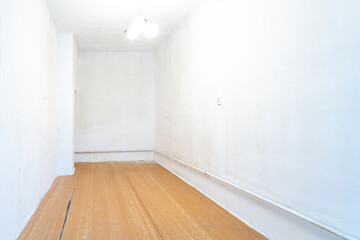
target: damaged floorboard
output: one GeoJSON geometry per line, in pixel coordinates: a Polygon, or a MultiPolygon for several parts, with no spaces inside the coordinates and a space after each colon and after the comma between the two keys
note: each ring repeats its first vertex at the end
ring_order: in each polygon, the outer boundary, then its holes
{"type": "Polygon", "coordinates": [[[79,175],[78,183],[71,206],[71,209],[64,230],[62,240],[92,239],[161,239],[154,225],[144,209],[142,204],[127,179],[125,175],[120,173],[116,167],[119,163],[101,163],[97,164],[89,163],[76,164],[76,170],[79,175]]]}
{"type": "Polygon", "coordinates": [[[71,197],[74,187],[76,178],[73,176],[62,176],[56,178],[50,189],[46,194],[25,228],[21,234],[18,239],[21,240],[25,240],[29,239],[34,240],[50,240],[59,239],[62,230],[67,209],[69,201],[71,197]]]}
{"type": "MultiPolygon", "coordinates": [[[[78,178],[61,240],[80,239],[105,239],[127,239],[131,240],[142,239],[223,239],[260,240],[267,239],[227,212],[222,208],[193,188],[156,163],[116,162],[106,163],[76,163],[76,174],[78,178]]],[[[75,176],[68,180],[67,200],[58,200],[59,206],[55,203],[55,199],[61,195],[51,196],[59,191],[50,190],[19,239],[59,239],[65,217],[66,209],[74,188],[75,176]],[[58,217],[52,216],[48,208],[58,209],[58,217]],[[43,203],[48,200],[52,203],[43,203]]],[[[55,181],[51,189],[59,184],[55,181]]]]}

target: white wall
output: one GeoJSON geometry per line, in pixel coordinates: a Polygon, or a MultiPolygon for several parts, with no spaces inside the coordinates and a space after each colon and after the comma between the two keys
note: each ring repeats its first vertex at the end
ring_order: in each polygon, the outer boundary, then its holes
{"type": "Polygon", "coordinates": [[[115,53],[79,53],[77,90],[76,99],[76,120],[75,143],[75,152],[82,152],[76,155],[76,161],[129,160],[148,160],[153,158],[152,151],[132,153],[122,151],[152,150],[154,142],[154,99],[153,76],[153,56],[149,53],[115,53]],[[96,153],[94,152],[114,151],[116,153],[96,153]],[[83,152],[93,152],[89,154],[84,154],[83,152]]]}
{"type": "Polygon", "coordinates": [[[30,1],[20,0],[4,1],[0,0],[0,7],[0,197],[1,201],[0,208],[0,239],[16,239],[19,234],[38,205],[40,200],[52,183],[56,175],[56,37],[56,29],[49,15],[48,10],[43,0],[36,0],[30,1]]]}
{"type": "MultiPolygon", "coordinates": [[[[156,140],[155,149],[222,177],[232,182],[338,230],[360,238],[360,176],[360,127],[360,2],[355,0],[283,1],[234,1],[209,1],[200,6],[155,53],[156,140]],[[215,100],[220,95],[224,104],[218,107],[215,100]]],[[[270,227],[274,218],[271,212],[263,219],[246,219],[248,212],[244,204],[242,214],[235,202],[228,201],[226,207],[265,235],[274,239],[325,239],[310,233],[297,235],[293,227],[287,229],[286,221],[278,228],[270,227]],[[284,231],[281,236],[275,232],[280,228],[284,231]]],[[[213,195],[214,200],[219,200],[222,196],[213,195]]],[[[166,165],[166,160],[155,158],[166,165]]]]}
{"type": "Polygon", "coordinates": [[[75,111],[75,88],[77,73],[77,48],[73,38],[73,34],[69,33],[59,33],[58,40],[58,70],[57,77],[58,75],[57,90],[57,128],[58,134],[57,143],[57,175],[72,175],[74,171],[74,133],[75,111]]]}

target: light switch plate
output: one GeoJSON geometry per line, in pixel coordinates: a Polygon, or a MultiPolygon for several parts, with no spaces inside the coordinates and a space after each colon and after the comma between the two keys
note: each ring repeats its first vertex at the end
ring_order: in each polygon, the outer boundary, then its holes
{"type": "Polygon", "coordinates": [[[222,97],[217,97],[217,101],[216,99],[217,103],[217,105],[220,106],[222,105],[222,97]]]}

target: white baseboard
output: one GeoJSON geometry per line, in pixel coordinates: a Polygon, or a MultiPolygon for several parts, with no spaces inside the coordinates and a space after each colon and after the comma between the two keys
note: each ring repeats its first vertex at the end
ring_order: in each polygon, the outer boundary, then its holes
{"type": "Polygon", "coordinates": [[[127,151],[125,152],[95,152],[79,153],[75,153],[75,162],[98,162],[117,161],[145,161],[154,160],[154,152],[152,151],[139,151],[135,152],[127,151]]]}
{"type": "Polygon", "coordinates": [[[342,240],[343,238],[334,235],[312,224],[260,200],[217,180],[181,163],[159,153],[155,153],[155,161],[195,188],[218,204],[245,223],[265,236],[269,239],[274,240],[342,240]]]}

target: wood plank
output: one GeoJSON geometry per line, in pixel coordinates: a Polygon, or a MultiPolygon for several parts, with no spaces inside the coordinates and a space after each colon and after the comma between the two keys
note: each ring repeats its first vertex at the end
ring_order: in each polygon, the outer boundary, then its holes
{"type": "Polygon", "coordinates": [[[266,238],[229,213],[223,208],[204,195],[158,164],[154,164],[152,165],[142,166],[148,177],[153,179],[187,212],[191,214],[194,221],[198,222],[201,226],[212,238],[219,239],[266,239],[266,238]],[[240,238],[239,233],[246,235],[248,237],[240,238]]]}
{"type": "Polygon", "coordinates": [[[75,165],[79,176],[67,221],[65,227],[62,239],[65,240],[69,239],[73,240],[80,239],[94,239],[98,240],[105,239],[161,239],[156,229],[131,185],[129,183],[126,177],[115,168],[116,163],[102,163],[98,164],[85,163],[75,165]]]}
{"type": "Polygon", "coordinates": [[[249,227],[202,194],[165,169],[157,164],[150,164],[136,165],[129,163],[118,165],[128,177],[148,211],[151,218],[157,227],[163,239],[231,239],[254,240],[262,240],[266,238],[249,227]]]}
{"type": "MultiPolygon", "coordinates": [[[[63,233],[62,240],[92,239],[96,240],[129,239],[133,240],[140,239],[221,239],[262,240],[267,239],[249,227],[202,194],[156,163],[112,162],[108,163],[84,163],[76,164],[76,170],[75,174],[78,178],[74,194],[63,233]]],[[[65,216],[67,205],[70,199],[76,177],[61,177],[57,178],[19,239],[59,239],[60,234],[65,216]]]]}
{"type": "Polygon", "coordinates": [[[48,239],[50,240],[59,239],[62,229],[68,204],[70,200],[73,190],[75,182],[75,178],[72,176],[62,176],[56,178],[49,191],[45,195],[39,206],[33,215],[25,228],[18,238],[20,240],[32,240],[39,239],[44,240],[48,239]]]}

